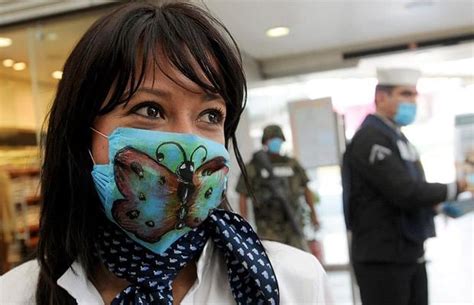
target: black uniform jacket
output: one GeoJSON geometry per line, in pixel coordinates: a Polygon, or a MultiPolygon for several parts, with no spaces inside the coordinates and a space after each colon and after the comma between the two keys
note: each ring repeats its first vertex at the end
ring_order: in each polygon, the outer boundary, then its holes
{"type": "Polygon", "coordinates": [[[348,229],[352,231],[351,256],[354,262],[404,262],[409,263],[416,262],[424,253],[424,241],[429,237],[434,236],[433,207],[447,198],[447,186],[443,184],[426,182],[421,164],[415,149],[401,133],[377,116],[369,115],[356,133],[344,154],[343,169],[343,180],[346,222],[348,229]]]}

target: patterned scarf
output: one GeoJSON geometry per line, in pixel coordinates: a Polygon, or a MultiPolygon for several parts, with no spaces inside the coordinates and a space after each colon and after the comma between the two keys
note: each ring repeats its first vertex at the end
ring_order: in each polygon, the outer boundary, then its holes
{"type": "Polygon", "coordinates": [[[249,304],[275,305],[279,304],[279,288],[274,272],[268,257],[258,237],[249,224],[240,216],[234,213],[216,208],[210,215],[199,227],[193,229],[174,243],[167,251],[160,255],[156,254],[141,246],[126,235],[120,228],[109,222],[103,226],[98,237],[97,244],[101,258],[106,267],[118,277],[128,280],[130,285],[125,289],[112,301],[111,305],[133,305],[144,304],[157,305],[173,305],[172,284],[178,272],[200,255],[208,239],[212,238],[217,247],[224,256],[228,271],[229,282],[234,299],[238,305],[249,304]]]}

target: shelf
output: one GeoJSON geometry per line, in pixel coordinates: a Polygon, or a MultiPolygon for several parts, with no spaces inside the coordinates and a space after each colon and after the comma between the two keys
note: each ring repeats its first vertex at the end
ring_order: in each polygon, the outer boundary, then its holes
{"type": "Polygon", "coordinates": [[[35,167],[28,167],[26,168],[6,168],[6,170],[12,179],[25,176],[39,176],[40,174],[40,169],[35,167]]]}

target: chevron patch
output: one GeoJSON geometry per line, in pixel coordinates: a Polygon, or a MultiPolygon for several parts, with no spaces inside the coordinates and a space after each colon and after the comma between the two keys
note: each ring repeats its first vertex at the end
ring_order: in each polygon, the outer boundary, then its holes
{"type": "Polygon", "coordinates": [[[375,143],[372,147],[369,158],[369,162],[370,164],[374,164],[377,161],[381,161],[385,159],[386,157],[391,155],[392,153],[392,151],[390,149],[380,145],[376,144],[375,143]]]}

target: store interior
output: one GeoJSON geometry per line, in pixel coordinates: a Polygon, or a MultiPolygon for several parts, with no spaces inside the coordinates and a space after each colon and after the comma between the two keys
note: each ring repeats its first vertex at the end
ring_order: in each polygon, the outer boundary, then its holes
{"type": "Polygon", "coordinates": [[[102,11],[95,11],[90,13],[56,18],[39,22],[34,22],[11,27],[5,30],[0,30],[0,36],[10,40],[9,45],[0,48],[0,170],[0,193],[1,203],[0,216],[2,228],[0,236],[0,273],[5,272],[22,261],[33,253],[38,240],[40,200],[39,195],[40,163],[40,143],[45,134],[48,112],[53,99],[58,82],[61,77],[61,69],[70,51],[82,34],[100,15],[102,11]]]}

